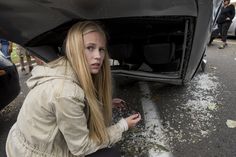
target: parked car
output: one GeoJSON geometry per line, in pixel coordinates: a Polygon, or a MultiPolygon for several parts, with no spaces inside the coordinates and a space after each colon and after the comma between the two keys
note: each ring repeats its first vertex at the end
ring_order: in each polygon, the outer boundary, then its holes
{"type": "Polygon", "coordinates": [[[121,75],[140,79],[157,81],[174,84],[182,84],[191,80],[194,75],[201,64],[211,32],[216,15],[219,11],[221,0],[167,0],[163,1],[157,0],[151,0],[147,1],[141,0],[117,1],[109,1],[105,0],[95,1],[62,0],[58,1],[12,0],[10,1],[4,1],[0,2],[0,6],[5,9],[0,10],[1,29],[0,34],[6,38],[24,46],[41,59],[48,62],[57,58],[64,39],[69,28],[76,22],[83,20],[95,20],[100,22],[106,29],[109,35],[109,50],[111,59],[117,64],[112,65],[112,70],[114,75],[121,75]]]}
{"type": "Polygon", "coordinates": [[[1,51],[0,52],[0,110],[10,103],[13,99],[14,100],[19,93],[20,91],[20,86],[18,73],[15,65],[5,57],[1,51]]]}
{"type": "Polygon", "coordinates": [[[236,16],[232,21],[232,22],[228,31],[227,35],[230,36],[236,37],[236,16]]]}

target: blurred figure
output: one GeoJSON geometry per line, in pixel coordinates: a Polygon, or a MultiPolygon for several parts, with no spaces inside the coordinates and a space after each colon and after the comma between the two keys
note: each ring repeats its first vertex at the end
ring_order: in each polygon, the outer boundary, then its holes
{"type": "Polygon", "coordinates": [[[31,72],[31,71],[33,68],[31,60],[31,57],[28,51],[24,48],[18,44],[14,44],[16,45],[16,52],[19,57],[20,61],[21,71],[23,71],[21,72],[26,71],[24,63],[24,57],[26,57],[26,59],[28,67],[29,72],[31,72]]]}
{"type": "Polygon", "coordinates": [[[1,37],[0,42],[0,49],[3,53],[5,57],[11,61],[11,55],[10,57],[12,50],[12,43],[9,41],[5,39],[2,39],[1,37]]]}
{"type": "Polygon", "coordinates": [[[212,35],[209,44],[210,45],[215,38],[220,34],[221,39],[223,43],[222,45],[217,48],[222,49],[224,49],[227,45],[227,41],[226,43],[227,37],[227,33],[230,26],[235,15],[235,8],[233,4],[230,4],[230,0],[224,0],[224,4],[221,10],[221,12],[218,19],[217,20],[217,24],[218,28],[212,32],[212,35]]]}

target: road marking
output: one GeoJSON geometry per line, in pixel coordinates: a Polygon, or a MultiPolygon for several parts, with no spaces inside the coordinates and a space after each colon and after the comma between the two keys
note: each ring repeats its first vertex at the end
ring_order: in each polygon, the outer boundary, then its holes
{"type": "Polygon", "coordinates": [[[151,95],[150,90],[146,82],[140,82],[139,85],[143,96],[142,96],[141,100],[142,108],[144,113],[144,117],[143,118],[145,122],[145,126],[148,135],[146,140],[157,144],[170,151],[156,150],[150,149],[149,152],[149,157],[173,157],[172,152],[171,154],[170,148],[168,143],[168,139],[165,135],[159,114],[158,110],[155,103],[151,100],[151,95]]]}

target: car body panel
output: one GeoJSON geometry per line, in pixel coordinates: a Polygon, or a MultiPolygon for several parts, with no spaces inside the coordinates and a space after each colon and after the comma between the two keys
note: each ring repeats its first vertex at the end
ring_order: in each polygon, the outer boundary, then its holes
{"type": "Polygon", "coordinates": [[[211,32],[211,28],[213,20],[212,21],[212,16],[213,4],[212,6],[213,1],[209,1],[201,0],[200,2],[199,0],[198,10],[199,8],[198,17],[196,23],[195,31],[193,41],[191,54],[189,60],[188,66],[186,74],[185,79],[186,82],[192,78],[196,72],[196,68],[197,70],[199,65],[200,66],[202,58],[203,58],[206,48],[206,43],[207,45],[211,32]]]}
{"type": "Polygon", "coordinates": [[[174,84],[182,84],[188,81],[193,77],[199,66],[203,57],[215,18],[215,10],[219,8],[220,0],[165,0],[167,1],[151,0],[110,1],[108,0],[83,1],[72,0],[68,1],[64,0],[9,0],[0,2],[0,20],[5,22],[0,23],[0,35],[8,39],[24,46],[30,50],[33,54],[47,62],[57,58],[60,53],[59,47],[61,46],[68,30],[72,24],[78,21],[85,20],[95,20],[102,23],[108,31],[110,38],[110,55],[113,60],[119,60],[119,69],[114,68],[112,73],[143,79],[164,82],[174,84]],[[121,61],[125,62],[125,66],[134,65],[140,68],[128,69],[122,67],[121,61]],[[175,57],[171,59],[166,58],[172,50],[173,48],[175,57]],[[116,51],[115,47],[122,52],[126,52],[120,57],[116,51]],[[142,70],[143,65],[148,65],[152,70],[142,70]],[[144,55],[145,61],[138,63],[137,59],[141,59],[144,55]],[[155,53],[163,50],[162,54],[155,53]],[[166,38],[162,42],[160,38],[166,38]],[[140,48],[143,52],[138,52],[140,48]],[[161,64],[160,58],[163,59],[161,64]],[[154,63],[156,59],[157,63],[154,63]]]}
{"type": "Polygon", "coordinates": [[[3,108],[13,100],[14,100],[19,93],[20,91],[20,86],[18,73],[15,65],[11,62],[3,55],[1,51],[0,52],[0,72],[1,70],[0,79],[0,109],[2,109],[3,108]]]}
{"type": "Polygon", "coordinates": [[[236,16],[232,21],[232,22],[228,31],[227,35],[230,36],[234,36],[235,38],[236,34],[236,16]]]}
{"type": "Polygon", "coordinates": [[[20,0],[22,1],[14,0],[10,0],[6,1],[0,1],[0,11],[1,15],[0,17],[0,21],[4,21],[0,26],[1,33],[6,39],[10,39],[15,42],[21,44],[26,44],[32,39],[43,33],[53,29],[57,26],[73,19],[93,19],[116,18],[129,17],[152,16],[166,16],[170,15],[179,16],[185,15],[192,16],[197,16],[197,8],[195,0],[167,0],[163,1],[149,0],[145,1],[141,0],[118,1],[102,0],[88,1],[84,0],[80,1],[74,0],[69,1],[63,0],[20,0]]]}

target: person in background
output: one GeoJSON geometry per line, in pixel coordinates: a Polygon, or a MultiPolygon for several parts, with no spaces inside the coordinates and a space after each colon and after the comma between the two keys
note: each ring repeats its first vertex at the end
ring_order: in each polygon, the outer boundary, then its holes
{"type": "Polygon", "coordinates": [[[1,50],[6,58],[10,60],[11,62],[11,58],[12,46],[12,42],[9,41],[5,39],[1,38],[0,41],[0,43],[1,47],[0,45],[1,50]]]}
{"type": "Polygon", "coordinates": [[[29,53],[25,48],[18,44],[15,44],[16,48],[16,52],[19,57],[20,61],[21,71],[23,71],[21,72],[26,71],[24,61],[25,56],[26,58],[26,59],[28,67],[28,70],[30,73],[33,68],[31,60],[31,57],[29,53]]]}
{"type": "Polygon", "coordinates": [[[68,32],[63,49],[65,55],[52,62],[36,66],[32,71],[32,77],[27,81],[30,91],[26,97],[18,116],[16,123],[12,127],[8,135],[6,146],[6,152],[8,157],[23,157],[28,156],[33,157],[40,156],[70,157],[74,156],[81,157],[121,157],[119,151],[113,147],[115,143],[119,141],[122,137],[122,133],[130,128],[135,127],[141,119],[141,115],[138,113],[122,119],[116,123],[112,125],[112,89],[110,65],[108,53],[106,36],[101,26],[94,22],[88,21],[83,21],[73,25],[68,32]]]}
{"type": "Polygon", "coordinates": [[[224,0],[224,4],[221,10],[221,12],[217,20],[217,29],[213,31],[209,44],[210,45],[215,38],[220,34],[223,44],[218,47],[220,49],[224,49],[227,45],[227,33],[230,26],[235,15],[235,6],[232,4],[230,4],[230,0],[224,0]]]}

